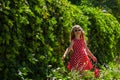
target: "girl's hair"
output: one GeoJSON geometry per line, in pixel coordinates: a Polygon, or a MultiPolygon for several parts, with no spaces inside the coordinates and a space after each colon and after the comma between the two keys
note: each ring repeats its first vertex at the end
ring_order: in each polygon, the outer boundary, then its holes
{"type": "Polygon", "coordinates": [[[81,31],[80,39],[81,38],[85,39],[84,38],[84,32],[82,28],[78,25],[74,25],[71,30],[70,37],[70,43],[75,37],[75,36],[74,32],[75,28],[79,28],[81,31]]]}

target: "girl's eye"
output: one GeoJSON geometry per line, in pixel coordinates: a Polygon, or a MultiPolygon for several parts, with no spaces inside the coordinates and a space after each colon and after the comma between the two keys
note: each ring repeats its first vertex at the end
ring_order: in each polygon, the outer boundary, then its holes
{"type": "Polygon", "coordinates": [[[74,31],[77,32],[77,30],[74,31]]]}

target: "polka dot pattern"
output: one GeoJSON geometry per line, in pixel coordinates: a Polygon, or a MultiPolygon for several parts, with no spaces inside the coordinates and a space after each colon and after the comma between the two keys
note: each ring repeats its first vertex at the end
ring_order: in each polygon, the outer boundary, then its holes
{"type": "Polygon", "coordinates": [[[89,70],[93,68],[91,67],[93,67],[91,62],[90,61],[90,60],[87,55],[86,52],[85,48],[85,44],[84,39],[77,40],[79,39],[74,39],[73,52],[70,57],[69,65],[70,67],[69,66],[70,69],[69,70],[75,69],[76,70],[89,70]]]}

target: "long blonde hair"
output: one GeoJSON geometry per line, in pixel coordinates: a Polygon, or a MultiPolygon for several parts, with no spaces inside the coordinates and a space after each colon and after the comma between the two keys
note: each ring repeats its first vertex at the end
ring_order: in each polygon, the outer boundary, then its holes
{"type": "Polygon", "coordinates": [[[84,38],[84,32],[82,28],[78,25],[74,25],[71,30],[70,37],[70,43],[75,37],[74,30],[75,28],[79,28],[81,31],[80,39],[81,38],[85,39],[84,38]]]}

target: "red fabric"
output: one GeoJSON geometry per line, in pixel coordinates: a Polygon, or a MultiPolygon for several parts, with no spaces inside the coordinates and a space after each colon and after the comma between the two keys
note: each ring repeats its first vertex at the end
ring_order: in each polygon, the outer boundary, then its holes
{"type": "Polygon", "coordinates": [[[85,44],[84,39],[77,40],[79,39],[74,39],[73,52],[70,57],[70,60],[68,66],[67,65],[68,70],[74,69],[75,70],[81,70],[79,71],[84,70],[89,70],[93,68],[92,63],[91,64],[90,60],[87,55],[85,48],[85,44]]]}
{"type": "Polygon", "coordinates": [[[99,78],[100,73],[98,68],[96,68],[94,72],[95,77],[98,78],[99,78]]]}
{"type": "Polygon", "coordinates": [[[71,70],[70,62],[68,62],[67,69],[70,70],[71,70]]]}

